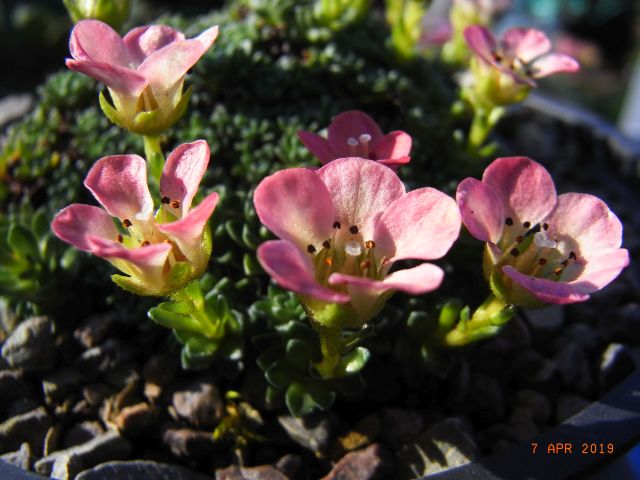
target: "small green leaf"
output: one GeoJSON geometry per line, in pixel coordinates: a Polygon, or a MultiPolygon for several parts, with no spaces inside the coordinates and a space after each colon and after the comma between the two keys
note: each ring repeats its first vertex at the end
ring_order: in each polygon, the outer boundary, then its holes
{"type": "Polygon", "coordinates": [[[29,257],[33,260],[39,259],[40,255],[36,239],[31,231],[21,225],[13,224],[8,231],[7,241],[10,247],[20,255],[24,257],[29,257]]]}
{"type": "Polygon", "coordinates": [[[257,275],[263,272],[262,268],[255,259],[255,257],[251,254],[245,253],[243,257],[243,261],[244,273],[248,276],[257,275]]]}
{"type": "Polygon", "coordinates": [[[287,359],[280,359],[273,363],[265,372],[265,377],[271,385],[277,388],[283,388],[292,383],[293,380],[299,375],[287,359]]]}
{"type": "Polygon", "coordinates": [[[311,346],[300,340],[295,338],[288,341],[286,347],[286,357],[297,367],[306,371],[309,365],[309,364],[313,359],[313,350],[311,346]]]}
{"type": "Polygon", "coordinates": [[[31,220],[31,229],[36,238],[40,238],[44,236],[50,232],[50,221],[44,209],[38,209],[34,214],[31,220]]]}
{"type": "Polygon", "coordinates": [[[169,328],[179,330],[184,330],[197,333],[201,331],[202,327],[200,323],[197,319],[190,315],[190,306],[182,302],[164,302],[157,306],[152,308],[148,312],[149,318],[159,325],[169,328]]]}
{"type": "Polygon", "coordinates": [[[109,102],[104,95],[104,92],[100,92],[99,97],[99,103],[102,110],[106,117],[113,123],[123,128],[127,128],[126,127],[121,119],[120,115],[117,111],[109,102]]]}
{"type": "Polygon", "coordinates": [[[281,359],[284,353],[282,348],[279,344],[268,349],[258,356],[256,360],[257,364],[261,370],[265,371],[278,360],[281,359]]]}
{"type": "Polygon", "coordinates": [[[341,358],[334,371],[336,376],[343,376],[352,375],[359,372],[366,364],[370,356],[370,351],[363,347],[357,347],[356,349],[341,358]]]}
{"type": "Polygon", "coordinates": [[[305,389],[303,385],[297,382],[295,382],[288,386],[285,395],[285,402],[291,414],[295,416],[303,416],[308,414],[315,410],[316,405],[313,399],[305,389]]]}
{"type": "Polygon", "coordinates": [[[326,383],[319,380],[306,380],[306,389],[312,400],[320,409],[326,411],[333,405],[336,395],[334,391],[332,391],[326,383]]]}

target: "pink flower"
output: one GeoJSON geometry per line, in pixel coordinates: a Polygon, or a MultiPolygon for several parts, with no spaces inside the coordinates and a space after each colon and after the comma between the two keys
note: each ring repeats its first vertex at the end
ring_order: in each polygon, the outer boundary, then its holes
{"type": "Polygon", "coordinates": [[[70,69],[95,78],[108,86],[113,102],[113,107],[101,95],[101,106],[112,121],[132,131],[146,135],[158,134],[174,123],[184,111],[190,94],[182,95],[184,76],[213,43],[218,35],[218,26],[211,27],[194,39],[185,39],[183,34],[167,26],[156,25],[134,28],[122,38],[108,25],[96,20],[82,20],[76,24],[71,34],[70,49],[73,58],[65,61],[70,69]]]}
{"type": "Polygon", "coordinates": [[[399,290],[414,294],[420,294],[437,289],[443,278],[443,270],[429,263],[389,273],[394,262],[403,259],[430,260],[443,257],[459,234],[460,216],[453,199],[433,188],[422,188],[406,193],[403,184],[392,170],[378,163],[359,158],[342,158],[331,162],[316,171],[300,168],[283,170],[264,179],[255,190],[254,203],[261,222],[281,239],[263,243],[258,249],[258,258],[265,270],[283,287],[298,293],[314,320],[326,326],[356,327],[371,319],[381,308],[394,291],[399,290]]]}
{"type": "Polygon", "coordinates": [[[202,140],[193,143],[180,145],[169,155],[160,180],[161,205],[156,212],[147,184],[146,160],[136,155],[121,155],[105,157],[96,162],[85,179],[85,185],[104,208],[74,203],[60,211],[53,220],[52,230],[59,238],[77,248],[106,259],[127,276],[113,275],[113,280],[123,288],[141,295],[167,295],[176,291],[193,279],[201,276],[207,265],[211,251],[211,238],[206,224],[217,204],[218,194],[212,193],[193,209],[191,205],[201,179],[208,165],[210,153],[207,143],[202,140]]]}
{"type": "Polygon", "coordinates": [[[523,157],[497,158],[485,171],[481,182],[470,177],[462,181],[457,188],[457,199],[463,222],[475,238],[487,242],[485,252],[485,272],[491,283],[495,294],[506,302],[530,307],[548,303],[563,304],[587,300],[590,294],[600,290],[614,279],[629,262],[628,251],[620,248],[622,239],[622,224],[603,201],[591,195],[578,193],[568,193],[557,196],[552,179],[544,167],[530,159],[523,157]]]}
{"type": "Polygon", "coordinates": [[[471,25],[464,30],[464,35],[467,43],[476,56],[485,64],[509,76],[518,83],[525,84],[531,87],[536,87],[535,79],[561,72],[573,73],[579,70],[579,64],[574,58],[562,53],[550,52],[551,44],[547,36],[541,31],[535,29],[515,28],[507,30],[498,42],[487,28],[477,25],[471,25]]]}
{"type": "Polygon", "coordinates": [[[329,126],[327,139],[311,132],[299,131],[298,136],[307,148],[313,154],[324,164],[338,158],[351,157],[358,157],[377,161],[388,166],[394,166],[410,162],[409,154],[411,147],[412,141],[409,135],[401,131],[394,131],[384,135],[375,121],[364,112],[355,110],[341,113],[335,117],[329,126]]]}

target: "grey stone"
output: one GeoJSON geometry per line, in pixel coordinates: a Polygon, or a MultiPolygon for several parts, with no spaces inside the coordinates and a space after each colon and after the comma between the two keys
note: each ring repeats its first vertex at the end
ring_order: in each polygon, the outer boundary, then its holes
{"type": "Polygon", "coordinates": [[[325,451],[330,438],[331,424],[329,417],[325,414],[314,414],[303,417],[287,416],[279,416],[278,421],[293,441],[299,445],[315,453],[325,451]]]}
{"type": "Polygon", "coordinates": [[[112,329],[117,319],[116,313],[108,313],[106,314],[94,315],[87,319],[83,324],[74,331],[74,337],[81,345],[88,349],[96,346],[102,343],[112,329]]]}
{"type": "Polygon", "coordinates": [[[28,396],[29,389],[23,378],[24,376],[22,372],[18,370],[0,370],[0,408],[3,408],[10,403],[18,399],[22,399],[28,396]]]}
{"type": "Polygon", "coordinates": [[[56,458],[51,471],[50,477],[57,480],[72,480],[78,473],[84,469],[82,460],[76,454],[71,453],[62,455],[56,458]]]}
{"type": "Polygon", "coordinates": [[[251,467],[243,467],[243,468],[233,465],[226,468],[216,470],[215,480],[287,480],[287,477],[281,472],[272,466],[266,465],[251,467]]]}
{"type": "Polygon", "coordinates": [[[42,458],[35,463],[35,468],[37,472],[46,475],[50,474],[57,459],[64,456],[76,456],[78,461],[82,464],[84,468],[89,468],[101,463],[112,460],[123,459],[129,456],[131,451],[130,443],[116,432],[110,431],[91,440],[82,444],[54,452],[42,458]]]}
{"type": "Polygon", "coordinates": [[[528,440],[534,437],[540,433],[540,431],[533,420],[531,412],[528,409],[520,407],[515,409],[510,415],[509,424],[512,430],[514,436],[518,441],[523,442],[528,440]]]}
{"type": "Polygon", "coordinates": [[[600,390],[603,393],[609,390],[622,381],[636,369],[636,364],[633,356],[624,345],[617,343],[611,343],[603,353],[600,360],[598,381],[600,390]]]}
{"type": "Polygon", "coordinates": [[[512,370],[519,381],[524,381],[528,383],[534,383],[541,384],[550,381],[557,371],[555,363],[541,356],[538,352],[531,350],[527,350],[516,356],[513,362],[512,370]]]}
{"type": "Polygon", "coordinates": [[[15,416],[24,414],[37,408],[40,406],[40,403],[31,398],[27,397],[25,398],[17,399],[7,406],[5,410],[5,415],[7,418],[15,416]]]}
{"type": "Polygon", "coordinates": [[[28,443],[23,443],[20,447],[20,449],[14,452],[10,452],[2,455],[0,455],[0,460],[13,465],[24,470],[29,470],[31,466],[32,460],[32,456],[31,449],[28,443]]]}
{"type": "Polygon", "coordinates": [[[192,382],[172,394],[172,403],[174,408],[179,417],[187,421],[192,425],[199,428],[208,429],[213,429],[220,420],[224,414],[224,406],[218,389],[214,383],[210,381],[200,379],[192,382]]]}
{"type": "Polygon", "coordinates": [[[388,446],[401,445],[406,443],[419,434],[424,429],[424,421],[422,416],[415,411],[396,408],[384,408],[381,413],[381,436],[388,446]]]}
{"type": "Polygon", "coordinates": [[[52,423],[51,417],[42,406],[27,413],[13,417],[8,419],[0,425],[0,451],[7,452],[19,449],[24,442],[28,443],[32,450],[37,456],[43,449],[44,439],[52,423]]]}
{"type": "Polygon", "coordinates": [[[44,394],[48,404],[57,403],[61,401],[80,384],[83,378],[76,370],[69,368],[65,368],[46,374],[42,380],[42,386],[44,394]]]}
{"type": "Polygon", "coordinates": [[[6,340],[2,348],[2,356],[12,368],[20,368],[26,371],[41,371],[50,369],[54,364],[56,352],[54,338],[54,325],[48,317],[41,316],[30,318],[20,323],[6,340]]]}
{"type": "Polygon", "coordinates": [[[593,386],[593,382],[588,361],[581,347],[574,342],[570,342],[555,356],[556,366],[566,387],[583,394],[587,394],[593,386]]]}
{"type": "Polygon", "coordinates": [[[527,408],[531,413],[532,419],[536,422],[540,424],[547,422],[550,418],[551,414],[551,406],[548,399],[544,395],[532,390],[523,389],[517,392],[517,404],[527,408]]]}
{"type": "Polygon", "coordinates": [[[303,460],[299,455],[293,454],[286,454],[278,460],[275,466],[279,471],[283,473],[286,477],[290,479],[295,478],[302,465],[303,460]]]}
{"type": "Polygon", "coordinates": [[[559,422],[563,422],[574,415],[578,413],[588,406],[590,402],[583,398],[577,395],[565,394],[558,399],[558,403],[556,409],[556,417],[559,422]]]}
{"type": "Polygon", "coordinates": [[[552,333],[557,331],[564,325],[564,308],[560,305],[552,305],[547,307],[539,309],[527,309],[525,312],[526,317],[535,333],[552,333]]]}
{"type": "Polygon", "coordinates": [[[569,341],[581,346],[589,353],[594,352],[598,347],[600,345],[601,339],[600,335],[597,330],[586,324],[582,323],[576,323],[567,327],[563,333],[563,336],[560,340],[560,344],[559,348],[563,348],[564,344],[569,341]]]}
{"type": "Polygon", "coordinates": [[[471,436],[464,422],[455,417],[450,417],[433,426],[416,438],[413,442],[402,447],[398,453],[401,474],[399,478],[413,478],[430,474],[465,464],[475,459],[479,453],[479,448],[471,436]]]}
{"type": "Polygon", "coordinates": [[[475,417],[480,417],[484,423],[494,422],[504,417],[505,413],[505,403],[501,385],[495,377],[483,374],[477,374],[472,379],[470,388],[466,398],[463,404],[466,411],[474,413],[475,417]]]}
{"type": "Polygon", "coordinates": [[[94,378],[108,371],[112,371],[126,363],[131,357],[128,345],[121,341],[116,339],[109,339],[103,344],[86,350],[77,360],[77,368],[83,374],[91,378],[94,378]]]}
{"type": "Polygon", "coordinates": [[[211,480],[211,477],[180,466],[162,463],[146,460],[137,460],[133,461],[115,461],[103,463],[92,468],[84,471],[77,476],[74,480],[211,480]]]}
{"type": "Polygon", "coordinates": [[[29,94],[13,94],[2,98],[0,101],[0,128],[15,120],[23,116],[29,112],[33,104],[33,96],[29,94]]]}
{"type": "Polygon", "coordinates": [[[165,429],[162,434],[162,441],[170,450],[175,456],[182,457],[201,458],[210,455],[215,446],[215,441],[211,432],[198,431],[186,428],[174,428],[170,427],[165,429]]]}
{"type": "Polygon", "coordinates": [[[337,462],[329,473],[322,480],[380,480],[389,478],[395,471],[393,459],[390,453],[383,447],[379,444],[374,444],[364,449],[350,452],[345,455],[337,462]]]}
{"type": "Polygon", "coordinates": [[[115,423],[120,431],[129,436],[135,436],[147,431],[152,427],[155,417],[154,412],[150,405],[144,402],[141,402],[134,405],[124,407],[118,414],[115,419],[115,423]]]}
{"type": "Polygon", "coordinates": [[[68,448],[85,443],[103,434],[104,430],[101,423],[96,421],[86,421],[81,423],[73,425],[66,433],[64,437],[64,443],[63,441],[64,448],[68,448]]]}

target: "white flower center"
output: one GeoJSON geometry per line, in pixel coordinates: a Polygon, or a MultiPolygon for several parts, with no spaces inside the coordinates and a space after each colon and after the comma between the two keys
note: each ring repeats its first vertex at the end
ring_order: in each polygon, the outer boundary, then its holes
{"type": "Polygon", "coordinates": [[[556,241],[552,239],[549,239],[544,231],[539,231],[534,234],[534,242],[538,247],[543,248],[550,248],[555,249],[558,245],[556,241]]]}
{"type": "Polygon", "coordinates": [[[363,251],[361,246],[360,243],[352,240],[345,243],[345,251],[347,255],[354,256],[359,256],[362,252],[363,251]]]}

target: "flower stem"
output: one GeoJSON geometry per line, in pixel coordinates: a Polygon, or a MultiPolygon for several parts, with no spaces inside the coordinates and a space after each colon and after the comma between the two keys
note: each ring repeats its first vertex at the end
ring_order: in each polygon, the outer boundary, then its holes
{"type": "Polygon", "coordinates": [[[446,346],[453,347],[461,346],[493,336],[499,332],[502,326],[512,318],[515,312],[515,306],[506,304],[491,293],[486,300],[479,306],[468,320],[465,318],[461,319],[454,328],[441,337],[441,343],[446,346]]]}
{"type": "Polygon", "coordinates": [[[322,358],[320,362],[315,365],[318,372],[324,379],[329,379],[334,377],[335,373],[335,369],[342,355],[344,346],[341,335],[341,329],[328,328],[314,324],[314,328],[319,335],[322,358]]]}
{"type": "Polygon", "coordinates": [[[148,173],[150,185],[157,187],[159,186],[160,179],[165,162],[160,143],[160,136],[147,136],[143,136],[144,142],[145,156],[148,163],[148,173]]]}
{"type": "Polygon", "coordinates": [[[474,115],[469,133],[468,142],[469,150],[473,152],[477,152],[481,150],[487,138],[499,120],[503,115],[505,111],[504,107],[496,106],[488,110],[482,109],[476,109],[474,115]]]}

